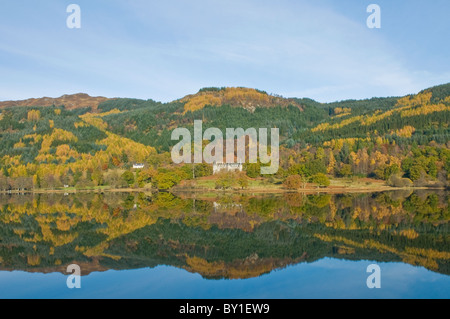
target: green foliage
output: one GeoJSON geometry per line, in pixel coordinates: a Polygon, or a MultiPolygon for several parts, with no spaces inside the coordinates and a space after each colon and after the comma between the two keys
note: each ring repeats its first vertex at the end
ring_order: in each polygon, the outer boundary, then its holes
{"type": "Polygon", "coordinates": [[[246,175],[241,173],[240,175],[239,173],[239,176],[237,180],[238,185],[243,189],[247,188],[249,185],[248,179],[247,179],[246,175]]]}
{"type": "Polygon", "coordinates": [[[234,173],[230,172],[222,172],[224,173],[219,173],[218,177],[215,183],[215,188],[218,189],[225,190],[231,188],[233,188],[236,184],[236,177],[234,173]]]}
{"type": "Polygon", "coordinates": [[[196,164],[194,170],[195,168],[195,176],[198,177],[202,177],[211,176],[213,173],[213,169],[211,164],[203,163],[199,164],[196,164]]]}
{"type": "Polygon", "coordinates": [[[180,175],[173,171],[168,171],[164,170],[159,172],[155,175],[154,180],[158,189],[163,190],[167,190],[173,187],[179,183],[182,179],[180,175]]]}
{"type": "Polygon", "coordinates": [[[310,181],[318,185],[318,187],[327,187],[330,185],[330,181],[328,177],[324,174],[323,173],[319,173],[312,176],[311,177],[310,181]]]}
{"type": "MultiPolygon", "coordinates": [[[[86,116],[90,108],[67,109],[63,107],[9,107],[1,109],[0,122],[0,163],[1,175],[14,181],[21,176],[38,176],[43,185],[53,163],[57,166],[56,178],[61,180],[68,169],[90,171],[89,177],[73,176],[73,185],[122,185],[112,173],[111,177],[108,172],[116,168],[130,169],[133,154],[122,150],[111,156],[111,150],[117,145],[103,145],[99,142],[111,136],[118,136],[123,144],[130,143],[127,139],[155,148],[158,152],[141,161],[156,169],[163,167],[177,175],[182,179],[210,176],[213,172],[210,164],[195,164],[193,174],[191,165],[177,167],[171,164],[170,151],[176,141],[171,141],[171,131],[177,127],[185,127],[193,134],[193,120],[203,119],[203,130],[216,127],[224,131],[229,127],[240,128],[271,128],[276,127],[280,129],[281,154],[280,169],[274,178],[282,181],[289,175],[300,175],[304,182],[314,175],[327,174],[348,177],[355,175],[379,178],[388,181],[394,175],[413,180],[416,184],[437,182],[446,186],[450,169],[450,152],[447,147],[450,140],[450,111],[442,108],[434,112],[417,111],[424,105],[413,105],[409,116],[402,116],[401,112],[390,112],[409,101],[395,97],[358,100],[351,100],[329,103],[320,103],[310,99],[291,99],[282,105],[268,105],[250,110],[232,105],[210,106],[191,112],[184,113],[185,102],[162,103],[151,100],[127,99],[114,99],[101,103],[98,108],[99,112],[120,111],[86,116]],[[70,132],[75,137],[69,141],[48,138],[58,129],[70,132]],[[347,120],[379,117],[377,120],[363,123],[358,120],[342,125],[347,120]],[[84,120],[90,116],[96,118],[101,125],[88,125],[84,120]],[[66,144],[68,152],[61,151],[60,146],[66,144]],[[332,129],[315,130],[321,125],[332,129]]],[[[421,91],[429,98],[431,91],[431,102],[449,107],[450,83],[421,91]]],[[[260,178],[261,163],[243,165],[248,178],[260,178]]],[[[154,176],[137,176],[132,184],[130,178],[125,181],[128,185],[142,185],[154,183],[154,176]]],[[[167,177],[160,179],[164,189],[169,189],[180,182],[167,177]]],[[[199,92],[220,95],[225,88],[204,88],[199,92]]],[[[410,99],[419,103],[429,103],[416,95],[411,95],[410,99]]]]}
{"type": "Polygon", "coordinates": [[[245,170],[248,177],[252,178],[256,178],[260,176],[261,172],[261,168],[260,163],[249,163],[244,165],[244,170],[245,170]]]}
{"type": "Polygon", "coordinates": [[[130,171],[125,171],[121,176],[124,181],[129,185],[133,185],[135,181],[135,179],[134,174],[130,171]]]}
{"type": "Polygon", "coordinates": [[[352,166],[349,164],[343,164],[341,168],[339,170],[338,175],[343,177],[347,177],[352,175],[352,166]]]}

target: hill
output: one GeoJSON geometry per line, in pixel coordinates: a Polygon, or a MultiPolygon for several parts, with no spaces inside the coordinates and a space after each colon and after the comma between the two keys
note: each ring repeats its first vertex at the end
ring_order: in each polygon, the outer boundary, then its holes
{"type": "MultiPolygon", "coordinates": [[[[310,99],[284,98],[253,89],[241,88],[208,88],[169,103],[163,103],[152,100],[92,98],[82,93],[51,100],[33,99],[14,102],[2,102],[0,112],[0,190],[17,189],[28,177],[27,188],[51,188],[69,185],[80,187],[107,186],[124,186],[150,183],[157,187],[169,188],[192,175],[191,165],[180,166],[173,165],[169,152],[176,141],[170,140],[173,128],[184,127],[193,132],[194,119],[203,119],[203,128],[216,127],[223,131],[227,128],[280,128],[280,170],[272,179],[273,184],[283,182],[288,176],[299,175],[305,182],[318,181],[317,174],[324,174],[330,177],[368,177],[381,179],[393,185],[405,184],[444,186],[448,184],[450,168],[450,83],[423,90],[417,94],[400,97],[376,98],[365,100],[350,100],[331,103],[319,103],[310,99]],[[146,163],[146,173],[140,176],[135,172],[124,179],[120,176],[132,167],[133,163],[146,163]]],[[[245,171],[250,178],[259,177],[259,163],[246,165],[245,171]]],[[[199,165],[196,177],[212,173],[206,166],[199,165]]]]}
{"type": "Polygon", "coordinates": [[[81,93],[70,95],[64,95],[58,98],[43,97],[41,98],[32,98],[24,100],[16,101],[8,101],[0,102],[0,109],[9,107],[18,106],[32,106],[63,106],[67,109],[71,109],[91,107],[95,110],[100,103],[108,100],[108,98],[102,97],[92,97],[87,94],[81,93]]]}
{"type": "Polygon", "coordinates": [[[196,94],[187,96],[178,101],[185,103],[184,108],[184,113],[189,111],[193,112],[201,109],[208,105],[213,106],[229,105],[241,107],[253,113],[257,107],[267,107],[282,106],[286,107],[290,105],[295,106],[302,110],[301,105],[293,99],[288,99],[277,96],[270,95],[263,91],[249,88],[237,87],[225,87],[221,88],[203,88],[196,94]]]}

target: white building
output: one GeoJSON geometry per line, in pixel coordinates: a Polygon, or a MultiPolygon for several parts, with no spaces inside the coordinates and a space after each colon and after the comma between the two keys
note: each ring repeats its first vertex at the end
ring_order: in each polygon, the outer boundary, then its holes
{"type": "Polygon", "coordinates": [[[213,163],[213,174],[215,174],[224,170],[228,172],[231,171],[238,171],[242,172],[243,168],[243,164],[241,163],[213,163]]]}
{"type": "Polygon", "coordinates": [[[146,166],[144,164],[140,163],[136,164],[133,164],[133,169],[142,169],[146,166]]]}

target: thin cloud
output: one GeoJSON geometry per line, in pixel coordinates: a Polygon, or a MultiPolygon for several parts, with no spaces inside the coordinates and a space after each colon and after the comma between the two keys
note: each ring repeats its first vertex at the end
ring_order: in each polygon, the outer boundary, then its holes
{"type": "MultiPolygon", "coordinates": [[[[323,1],[313,4],[302,1],[207,1],[175,1],[159,2],[137,1],[110,1],[97,4],[82,1],[82,30],[69,30],[64,26],[66,14],[64,10],[54,17],[57,11],[53,6],[52,15],[42,13],[49,22],[38,24],[38,19],[18,25],[11,17],[3,19],[0,35],[0,50],[3,78],[0,83],[4,89],[3,98],[12,99],[29,97],[39,91],[72,92],[76,89],[84,89],[96,95],[148,98],[164,101],[170,101],[197,90],[202,86],[243,86],[254,87],[287,96],[311,97],[320,101],[330,101],[351,98],[408,94],[431,85],[448,82],[449,70],[432,71],[422,70],[419,66],[404,62],[405,52],[396,46],[385,33],[368,29],[365,24],[366,13],[363,9],[360,16],[350,16],[323,1]],[[32,87],[24,87],[20,77],[27,73],[30,78],[38,79],[43,74],[45,69],[45,82],[33,81],[32,87]]],[[[13,7],[10,12],[13,16],[18,9],[13,7]]],[[[48,1],[45,8],[51,7],[48,1]]]]}

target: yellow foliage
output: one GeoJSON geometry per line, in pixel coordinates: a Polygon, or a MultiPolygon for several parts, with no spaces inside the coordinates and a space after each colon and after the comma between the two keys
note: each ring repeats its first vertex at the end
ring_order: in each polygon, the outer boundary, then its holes
{"type": "Polygon", "coordinates": [[[86,127],[87,127],[90,125],[82,121],[79,122],[75,122],[74,124],[75,128],[86,127]]]}
{"type": "MultiPolygon", "coordinates": [[[[320,124],[311,130],[313,132],[321,132],[328,130],[338,129],[356,122],[360,122],[361,125],[367,126],[390,117],[394,114],[400,112],[402,117],[420,115],[450,110],[450,107],[443,104],[431,105],[430,106],[431,92],[428,92],[409,97],[400,98],[397,102],[396,107],[388,111],[382,112],[380,110],[376,111],[371,115],[364,115],[351,117],[334,124],[324,123],[320,124]],[[414,107],[419,106],[421,107],[414,108],[414,107]]],[[[344,113],[349,109],[345,108],[336,108],[338,116],[335,116],[336,119],[349,113],[344,113]]]]}
{"type": "Polygon", "coordinates": [[[94,116],[103,117],[108,115],[117,114],[123,113],[121,111],[115,108],[116,109],[111,110],[107,112],[97,114],[94,116]]]}
{"type": "Polygon", "coordinates": [[[328,174],[332,174],[334,171],[336,165],[336,161],[332,151],[330,151],[329,154],[329,163],[327,167],[327,172],[328,174]]]}
{"type": "Polygon", "coordinates": [[[414,239],[418,237],[419,236],[417,232],[413,229],[409,229],[407,230],[402,230],[400,231],[400,235],[405,237],[409,239],[414,239]]]}
{"type": "Polygon", "coordinates": [[[415,128],[411,126],[405,126],[401,129],[397,130],[396,129],[393,133],[398,136],[401,137],[410,138],[415,131],[415,128]]]}
{"type": "Polygon", "coordinates": [[[432,96],[432,92],[427,92],[423,93],[411,96],[407,96],[399,99],[397,102],[397,106],[407,106],[412,107],[410,106],[424,105],[429,104],[432,96]]]}
{"type": "Polygon", "coordinates": [[[352,247],[376,249],[382,253],[389,252],[397,255],[402,258],[403,261],[414,265],[420,265],[429,269],[438,270],[438,265],[435,259],[446,260],[450,260],[450,253],[438,251],[432,249],[428,249],[412,247],[405,247],[404,252],[372,240],[365,240],[361,243],[351,240],[341,236],[333,236],[318,234],[314,234],[314,237],[327,242],[342,242],[348,246],[352,247]]]}
{"type": "Polygon", "coordinates": [[[40,119],[41,115],[40,111],[38,110],[30,110],[27,114],[27,120],[30,121],[38,121],[40,119]]]}
{"type": "Polygon", "coordinates": [[[418,255],[429,258],[436,259],[446,260],[450,260],[450,252],[445,252],[437,251],[433,249],[429,248],[429,249],[410,247],[405,247],[405,251],[410,254],[418,255]]]}
{"type": "Polygon", "coordinates": [[[436,112],[450,111],[450,106],[446,106],[445,104],[437,104],[433,105],[429,104],[431,105],[423,105],[419,107],[413,109],[409,109],[401,112],[401,116],[404,117],[417,116],[421,115],[425,115],[436,112]]]}
{"type": "Polygon", "coordinates": [[[234,279],[242,279],[256,277],[269,272],[275,268],[273,259],[261,259],[256,254],[246,258],[242,263],[242,261],[227,263],[223,261],[211,262],[196,256],[192,257],[186,256],[187,269],[193,271],[200,273],[204,276],[223,277],[234,279]]]}
{"type": "Polygon", "coordinates": [[[18,143],[14,144],[13,148],[15,149],[19,148],[23,148],[27,146],[22,142],[22,141],[21,139],[18,143]]]}
{"type": "Polygon", "coordinates": [[[351,113],[351,108],[344,108],[338,107],[334,109],[334,113],[337,115],[343,113],[351,113]]]}
{"type": "Polygon", "coordinates": [[[209,95],[201,95],[193,98],[189,100],[190,101],[185,104],[185,112],[191,111],[192,112],[203,108],[208,105],[215,106],[220,105],[222,100],[218,97],[213,96],[209,95]]]}
{"type": "Polygon", "coordinates": [[[40,264],[41,260],[39,255],[28,255],[27,257],[27,261],[28,265],[32,266],[36,266],[40,264]]]}
{"type": "Polygon", "coordinates": [[[89,113],[88,113],[81,116],[79,117],[85,122],[99,129],[100,130],[104,131],[108,128],[108,124],[105,122],[100,118],[93,114],[89,113]]]}
{"type": "Polygon", "coordinates": [[[344,246],[340,246],[339,248],[338,246],[338,254],[342,255],[353,254],[355,253],[355,249],[353,248],[348,247],[344,246]]]}
{"type": "Polygon", "coordinates": [[[352,147],[354,146],[356,142],[361,141],[367,141],[370,139],[368,138],[363,139],[359,138],[346,138],[344,139],[334,139],[329,141],[325,141],[323,144],[324,147],[329,147],[333,149],[334,150],[341,150],[345,142],[346,143],[352,147]]]}
{"type": "Polygon", "coordinates": [[[148,159],[151,154],[156,154],[156,150],[152,147],[143,145],[132,140],[112,133],[107,132],[108,137],[98,142],[99,145],[107,145],[106,153],[110,156],[115,156],[120,157],[123,153],[127,154],[128,158],[130,162],[144,162],[148,159]]]}
{"type": "Polygon", "coordinates": [[[208,105],[215,106],[224,104],[237,105],[253,108],[259,106],[264,106],[275,101],[279,101],[274,97],[270,96],[254,89],[246,88],[235,88],[231,87],[218,91],[208,91],[199,93],[195,95],[188,96],[181,100],[181,102],[186,102],[184,110],[184,113],[190,111],[192,112],[203,108],[208,105]]]}
{"type": "Polygon", "coordinates": [[[361,121],[363,117],[361,116],[356,116],[341,121],[341,122],[330,125],[329,123],[324,123],[320,124],[316,127],[311,130],[313,132],[323,131],[328,130],[338,129],[355,122],[361,121]]]}

